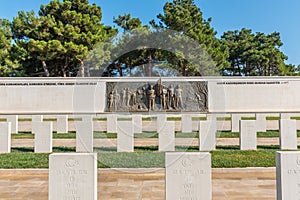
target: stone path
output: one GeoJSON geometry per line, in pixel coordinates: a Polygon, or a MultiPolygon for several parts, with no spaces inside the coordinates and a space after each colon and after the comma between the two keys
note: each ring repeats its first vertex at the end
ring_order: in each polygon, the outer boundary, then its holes
{"type": "MultiPolygon", "coordinates": [[[[98,199],[103,200],[165,200],[165,176],[164,169],[98,169],[98,199]]],[[[275,168],[236,168],[232,169],[212,169],[213,185],[213,200],[251,200],[256,199],[263,200],[276,199],[276,191],[275,168]]],[[[0,200],[47,200],[48,192],[48,169],[16,169],[10,170],[2,169],[0,172],[0,200]]]]}
{"type": "MultiPolygon", "coordinates": [[[[158,146],[158,139],[156,138],[137,138],[139,139],[134,139],[134,142],[135,146],[158,146]]],[[[13,139],[12,142],[12,147],[33,147],[34,145],[34,139],[13,139]]],[[[95,147],[99,146],[104,147],[116,146],[118,140],[114,139],[94,139],[94,145],[95,147]]],[[[217,145],[223,146],[230,145],[239,145],[239,138],[217,138],[216,146],[217,145]]],[[[76,143],[75,139],[53,139],[53,146],[62,146],[71,147],[76,145],[76,143]]],[[[198,139],[192,138],[179,138],[181,139],[176,139],[176,145],[181,146],[179,145],[186,146],[188,145],[193,146],[198,146],[198,139]]],[[[260,145],[279,145],[279,138],[258,138],[257,140],[257,144],[260,145]]],[[[298,145],[300,145],[300,138],[298,138],[298,145]]]]}

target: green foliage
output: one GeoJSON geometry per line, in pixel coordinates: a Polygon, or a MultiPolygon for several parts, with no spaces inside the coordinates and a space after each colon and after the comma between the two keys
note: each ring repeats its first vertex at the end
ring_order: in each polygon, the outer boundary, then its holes
{"type": "Polygon", "coordinates": [[[4,19],[0,19],[0,42],[1,40],[0,47],[0,76],[19,76],[23,75],[23,73],[20,67],[20,65],[16,58],[16,56],[11,44],[12,44],[12,37],[11,24],[8,20],[4,19]]]}
{"type": "MultiPolygon", "coordinates": [[[[203,49],[207,52],[214,62],[218,70],[221,70],[229,65],[227,58],[228,56],[227,51],[228,53],[227,47],[220,42],[216,37],[216,33],[210,25],[211,19],[205,20],[200,9],[195,4],[193,0],[173,0],[173,2],[167,2],[164,6],[163,10],[165,14],[159,14],[158,18],[160,21],[160,27],[165,27],[165,28],[174,30],[189,37],[198,42],[203,49]]],[[[193,70],[190,70],[190,66],[186,62],[182,62],[180,59],[177,63],[180,70],[184,76],[193,75],[193,70]]],[[[204,73],[200,72],[200,74],[209,75],[204,73]]],[[[201,68],[203,66],[196,66],[201,68]]],[[[192,52],[192,49],[188,50],[192,52]]],[[[205,61],[208,58],[204,58],[205,61]]]]}
{"type": "Polygon", "coordinates": [[[101,8],[95,5],[89,5],[88,0],[66,0],[62,2],[54,0],[47,5],[41,5],[38,15],[37,17],[34,12],[28,12],[20,11],[14,19],[12,24],[14,36],[19,49],[24,50],[26,59],[22,63],[29,74],[33,75],[42,73],[46,76],[76,76],[79,72],[80,76],[84,76],[84,59],[88,53],[97,43],[102,41],[116,33],[116,30],[104,25],[100,22],[102,17],[101,8]],[[38,66],[36,69],[30,66],[38,66]]]}
{"type": "Polygon", "coordinates": [[[222,39],[223,43],[229,48],[229,57],[228,61],[232,64],[228,67],[223,69],[223,75],[235,75],[242,76],[240,75],[251,76],[259,76],[282,75],[288,75],[290,71],[289,67],[285,65],[284,61],[288,58],[281,52],[280,48],[283,44],[280,38],[280,34],[276,32],[267,35],[263,33],[258,32],[254,34],[252,30],[243,28],[242,30],[228,31],[223,34],[222,39]]]}

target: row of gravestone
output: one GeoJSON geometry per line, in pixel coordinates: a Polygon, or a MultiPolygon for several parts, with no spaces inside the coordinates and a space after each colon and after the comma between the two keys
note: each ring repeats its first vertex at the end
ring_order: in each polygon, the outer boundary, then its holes
{"type": "MultiPolygon", "coordinates": [[[[49,200],[66,199],[74,199],[97,200],[97,153],[56,153],[49,156],[49,200]]],[[[212,184],[211,161],[211,155],[207,152],[184,152],[180,153],[168,152],[165,155],[165,168],[166,200],[182,199],[197,200],[203,199],[208,200],[212,200],[212,184]]],[[[281,151],[276,153],[276,174],[277,196],[277,200],[286,199],[300,199],[300,151],[281,151]]]]}
{"type": "MultiPolygon", "coordinates": [[[[276,114],[266,114],[258,113],[256,114],[233,114],[229,115],[219,114],[214,114],[200,115],[204,118],[207,118],[207,120],[211,120],[219,118],[227,118],[223,116],[226,116],[231,119],[230,121],[224,120],[217,120],[217,130],[231,130],[231,132],[239,132],[239,121],[245,117],[252,118],[256,119],[256,126],[258,132],[266,132],[267,128],[271,130],[279,130],[279,125],[278,120],[265,120],[269,116],[274,116],[281,119],[291,119],[292,116],[299,116],[299,113],[292,114],[288,113],[276,114]]],[[[181,117],[180,127],[176,126],[176,130],[180,130],[184,133],[192,132],[197,129],[196,125],[192,117],[196,115],[188,114],[183,114],[179,115],[176,115],[181,117]]],[[[57,133],[67,133],[69,129],[68,115],[58,115],[56,116],[49,116],[52,118],[54,117],[56,120],[56,129],[57,133]]],[[[107,120],[107,126],[102,127],[106,127],[105,131],[113,133],[117,132],[116,131],[116,122],[119,117],[129,117],[125,115],[109,114],[104,116],[107,120]]],[[[143,125],[143,115],[132,114],[130,117],[134,123],[134,133],[141,133],[146,128],[143,125]]],[[[7,115],[1,117],[6,119],[7,122],[11,122],[11,133],[18,133],[19,129],[18,115],[7,115]]],[[[43,121],[43,115],[32,115],[31,118],[33,122],[39,122],[43,121]]],[[[168,115],[166,114],[153,115],[157,116],[158,120],[166,120],[168,115]]],[[[84,116],[80,116],[83,120],[87,120],[93,119],[92,115],[88,115],[84,116]]],[[[148,126],[147,128],[154,129],[148,126]]],[[[297,127],[299,130],[299,123],[297,127]]],[[[99,127],[102,131],[104,129],[99,127]]]]}
{"type": "MultiPolygon", "coordinates": [[[[32,131],[34,134],[34,152],[39,153],[47,153],[52,152],[52,146],[53,122],[36,122],[32,122],[32,131]]],[[[115,126],[117,134],[117,152],[134,152],[134,138],[135,128],[133,121],[130,121],[115,121],[115,126]]],[[[76,152],[93,152],[93,142],[94,138],[93,131],[93,124],[92,120],[76,121],[76,152]]],[[[162,119],[159,115],[157,123],[159,147],[159,151],[175,151],[175,121],[167,121],[166,118],[162,119]]],[[[216,120],[210,120],[206,121],[199,121],[198,132],[199,130],[199,151],[210,151],[216,149],[216,135],[217,131],[216,124],[216,120]]],[[[253,120],[240,120],[240,150],[256,150],[257,146],[257,127],[256,125],[257,121],[253,120]]],[[[297,139],[296,120],[282,119],[280,122],[280,135],[279,140],[281,149],[292,150],[297,150],[297,139]]],[[[9,153],[11,144],[11,122],[0,122],[0,153],[9,153]]]]}

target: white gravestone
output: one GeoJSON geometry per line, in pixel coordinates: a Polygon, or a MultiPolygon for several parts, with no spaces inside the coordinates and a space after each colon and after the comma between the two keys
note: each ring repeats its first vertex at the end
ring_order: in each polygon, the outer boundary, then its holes
{"type": "Polygon", "coordinates": [[[66,115],[61,115],[57,116],[57,133],[68,133],[68,116],[66,115]]]}
{"type": "Polygon", "coordinates": [[[163,129],[163,127],[167,121],[167,115],[165,114],[158,114],[157,117],[157,132],[161,132],[159,131],[163,129]]]}
{"type": "Polygon", "coordinates": [[[276,153],[276,176],[277,196],[277,200],[299,200],[300,198],[300,152],[298,151],[279,151],[277,152],[276,153]]]}
{"type": "Polygon", "coordinates": [[[0,122],[0,153],[10,153],[11,151],[11,122],[0,122]]]}
{"type": "Polygon", "coordinates": [[[117,133],[117,115],[115,114],[111,114],[107,115],[107,133],[117,133]]]}
{"type": "Polygon", "coordinates": [[[291,119],[291,114],[289,113],[280,113],[280,119],[289,119],[287,120],[291,119]]]}
{"type": "Polygon", "coordinates": [[[166,122],[162,129],[158,132],[159,140],[159,151],[164,151],[162,152],[171,151],[175,151],[175,122],[173,121],[171,122],[166,122]]]}
{"type": "Polygon", "coordinates": [[[118,121],[117,126],[117,152],[134,152],[134,139],[133,126],[133,122],[131,121],[118,121]]]}
{"type": "Polygon", "coordinates": [[[97,200],[97,153],[54,153],[49,156],[49,200],[97,200]]]}
{"type": "Polygon", "coordinates": [[[43,115],[32,115],[32,122],[43,122],[43,115]]]}
{"type": "Polygon", "coordinates": [[[32,128],[31,126],[32,130],[32,134],[36,133],[35,132],[33,123],[34,124],[36,122],[43,122],[43,115],[32,115],[31,119],[32,123],[32,128]]]}
{"type": "Polygon", "coordinates": [[[35,136],[34,143],[34,152],[37,153],[48,153],[52,152],[52,141],[53,123],[51,122],[33,122],[32,124],[32,128],[34,131],[35,136]]]}
{"type": "Polygon", "coordinates": [[[239,132],[239,122],[241,119],[242,115],[240,114],[232,114],[231,117],[231,131],[234,132],[239,132]]]}
{"type": "Polygon", "coordinates": [[[11,133],[16,134],[18,133],[18,115],[10,115],[6,116],[7,121],[6,119],[6,121],[11,123],[11,133]]]}
{"type": "Polygon", "coordinates": [[[216,148],[216,134],[217,130],[216,125],[217,124],[215,120],[211,121],[200,121],[199,124],[199,150],[202,151],[208,151],[215,150],[216,148]]]}
{"type": "Polygon", "coordinates": [[[93,137],[94,139],[93,132],[93,122],[91,121],[82,121],[80,122],[76,122],[76,152],[85,152],[89,153],[93,152],[93,137]]]}
{"type": "Polygon", "coordinates": [[[282,119],[280,121],[280,142],[280,148],[286,150],[297,150],[297,135],[296,124],[296,120],[282,119]]]}
{"type": "Polygon", "coordinates": [[[81,121],[85,121],[90,122],[88,121],[93,121],[94,115],[82,115],[80,116],[81,120],[81,121]]]}
{"type": "Polygon", "coordinates": [[[204,200],[212,200],[212,187],[211,164],[211,157],[210,153],[206,152],[189,152],[177,153],[167,152],[166,155],[165,168],[166,166],[166,200],[204,200]]]}
{"type": "Polygon", "coordinates": [[[267,127],[266,114],[256,114],[256,122],[257,132],[265,132],[267,131],[267,127]]]}
{"type": "Polygon", "coordinates": [[[256,125],[256,121],[252,120],[240,120],[240,149],[243,150],[256,150],[257,148],[257,138],[256,125]]]}
{"type": "Polygon", "coordinates": [[[142,116],[140,115],[132,115],[132,119],[134,127],[134,133],[142,133],[142,116]]]}
{"type": "Polygon", "coordinates": [[[189,114],[182,114],[181,119],[181,129],[182,133],[191,133],[192,131],[192,116],[189,114]]]}

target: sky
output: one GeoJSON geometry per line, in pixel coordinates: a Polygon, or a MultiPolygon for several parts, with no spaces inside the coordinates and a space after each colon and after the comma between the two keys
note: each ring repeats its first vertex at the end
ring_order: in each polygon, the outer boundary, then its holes
{"type": "MultiPolygon", "coordinates": [[[[288,57],[287,64],[299,65],[300,63],[300,1],[298,0],[239,0],[194,0],[203,13],[204,18],[212,18],[211,26],[217,31],[218,38],[225,32],[231,30],[239,30],[243,28],[251,29],[255,32],[261,32],[268,34],[275,32],[279,32],[284,45],[281,49],[288,57]]],[[[95,3],[102,8],[102,12],[103,16],[102,21],[104,24],[114,26],[112,17],[116,17],[120,14],[129,13],[133,17],[139,17],[145,25],[152,19],[155,19],[158,14],[163,12],[163,7],[167,0],[89,0],[90,3],[95,3]]],[[[19,10],[29,11],[33,10],[37,13],[41,4],[48,4],[51,0],[1,0],[0,14],[0,18],[5,18],[10,20],[17,15],[19,10]]]]}

